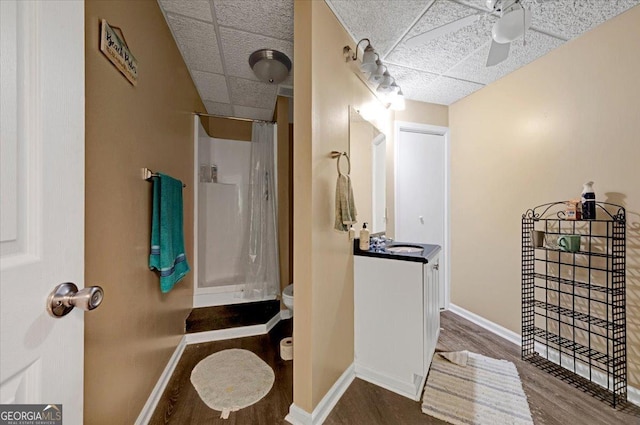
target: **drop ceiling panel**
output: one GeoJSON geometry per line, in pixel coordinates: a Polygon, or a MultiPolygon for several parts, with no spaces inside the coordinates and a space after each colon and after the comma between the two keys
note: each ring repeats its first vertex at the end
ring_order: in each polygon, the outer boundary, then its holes
{"type": "Polygon", "coordinates": [[[438,78],[438,75],[422,71],[420,71],[404,67],[398,65],[388,64],[388,70],[400,84],[406,97],[409,90],[409,88],[419,87],[425,87],[438,78]]]}
{"type": "Polygon", "coordinates": [[[508,59],[492,67],[486,67],[486,63],[491,43],[489,42],[482,48],[475,52],[446,73],[449,76],[465,80],[471,80],[485,84],[488,84],[512,72],[544,55],[562,44],[563,41],[535,31],[528,31],[526,35],[526,45],[523,45],[523,40],[521,39],[511,43],[510,52],[508,59]]]}
{"type": "Polygon", "coordinates": [[[489,15],[474,24],[464,27],[458,30],[427,41],[422,45],[414,47],[409,47],[405,44],[407,39],[465,17],[480,13],[472,9],[449,0],[437,0],[434,4],[416,24],[403,40],[387,57],[389,61],[396,64],[408,66],[429,72],[441,74],[453,67],[486,43],[490,39],[491,29],[495,18],[489,15]]]}
{"type": "Polygon", "coordinates": [[[216,34],[212,23],[208,23],[178,15],[171,14],[167,14],[167,19],[186,64],[192,70],[206,71],[223,74],[223,69],[220,54],[218,47],[216,34]]]}
{"type": "Polygon", "coordinates": [[[159,4],[166,12],[177,13],[189,17],[211,22],[213,21],[211,10],[211,3],[207,0],[191,0],[187,1],[183,0],[159,0],[159,4]]]}
{"type": "Polygon", "coordinates": [[[263,83],[261,82],[234,77],[229,77],[229,85],[231,93],[231,100],[234,105],[246,106],[250,106],[258,108],[273,109],[276,98],[277,85],[263,83]]]}
{"type": "MultiPolygon", "coordinates": [[[[532,11],[532,20],[531,27],[557,35],[567,40],[572,39],[594,28],[609,19],[640,3],[638,0],[522,0],[522,4],[532,11]]],[[[454,0],[460,3],[466,4],[486,10],[486,0],[454,0]]]]}
{"type": "MultiPolygon", "coordinates": [[[[449,104],[527,64],[559,46],[566,40],[574,38],[632,7],[640,7],[640,0],[522,0],[523,5],[532,8],[532,28],[527,33],[527,45],[523,47],[521,39],[513,43],[510,56],[506,61],[491,68],[484,67],[490,43],[491,26],[499,17],[487,11],[484,0],[324,0],[355,39],[369,38],[408,98],[420,101],[449,104]],[[481,15],[480,21],[455,32],[448,33],[414,48],[406,46],[407,39],[469,15],[481,15]]],[[[276,87],[258,81],[248,64],[248,57],[255,50],[266,48],[282,51],[293,61],[293,0],[158,0],[200,94],[210,113],[266,120],[272,119],[276,87]]],[[[292,86],[294,69],[283,84],[292,86]]]]}
{"type": "Polygon", "coordinates": [[[555,2],[551,1],[544,2],[534,8],[535,13],[532,18],[532,26],[571,39],[576,37],[639,3],[637,0],[584,0],[574,1],[560,0],[555,2]]]}
{"type": "Polygon", "coordinates": [[[399,1],[387,0],[383,1],[349,0],[326,0],[329,5],[343,21],[351,33],[356,39],[369,38],[372,44],[383,58],[397,42],[414,21],[419,17],[432,0],[419,0],[399,1]]]}
{"type": "MultiPolygon", "coordinates": [[[[236,30],[230,28],[220,27],[220,33],[227,75],[259,81],[248,64],[248,59],[250,54],[257,50],[268,48],[277,50],[284,53],[293,61],[293,43],[256,34],[236,30]]],[[[292,84],[292,79],[290,75],[282,84],[292,84]]]]}
{"type": "Polygon", "coordinates": [[[229,103],[230,99],[228,91],[225,77],[222,75],[198,71],[192,71],[191,73],[198,91],[202,99],[216,102],[229,103]]]}
{"type": "Polygon", "coordinates": [[[203,102],[209,114],[219,115],[224,116],[233,116],[233,108],[231,104],[227,103],[223,103],[207,101],[203,101],[203,102]]]}
{"type": "Polygon", "coordinates": [[[273,120],[273,109],[256,108],[252,107],[240,106],[235,105],[234,108],[235,113],[234,116],[242,118],[246,118],[258,120],[269,121],[273,120]]]}
{"type": "Polygon", "coordinates": [[[243,30],[283,40],[293,42],[293,0],[216,0],[214,3],[216,16],[219,24],[237,29],[243,30]]]}
{"type": "Polygon", "coordinates": [[[412,87],[409,91],[411,95],[405,92],[406,97],[413,100],[417,100],[430,103],[448,105],[484,87],[484,85],[455,79],[447,77],[441,76],[428,85],[423,87],[412,87]]]}

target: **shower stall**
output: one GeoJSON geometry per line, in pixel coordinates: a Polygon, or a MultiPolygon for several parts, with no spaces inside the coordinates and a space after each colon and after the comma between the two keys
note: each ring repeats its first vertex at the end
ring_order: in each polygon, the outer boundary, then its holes
{"type": "Polygon", "coordinates": [[[251,142],[209,137],[197,118],[196,181],[197,186],[195,231],[196,251],[194,307],[230,304],[276,298],[280,286],[277,235],[277,218],[275,144],[276,130],[274,123],[253,122],[251,142]]]}

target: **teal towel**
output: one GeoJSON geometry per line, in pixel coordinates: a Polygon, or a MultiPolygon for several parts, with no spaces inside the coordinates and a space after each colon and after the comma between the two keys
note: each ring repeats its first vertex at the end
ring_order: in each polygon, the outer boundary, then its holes
{"type": "Polygon", "coordinates": [[[186,257],[184,248],[183,217],[182,182],[169,176],[158,173],[158,177],[153,180],[153,203],[151,241],[151,253],[149,259],[149,269],[159,271],[160,277],[160,288],[163,293],[170,291],[176,283],[180,281],[190,270],[186,257]]]}

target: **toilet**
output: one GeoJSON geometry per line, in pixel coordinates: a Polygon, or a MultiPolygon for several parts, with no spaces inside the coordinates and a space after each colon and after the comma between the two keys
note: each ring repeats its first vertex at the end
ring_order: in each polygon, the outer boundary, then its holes
{"type": "MultiPolygon", "coordinates": [[[[280,355],[283,360],[293,360],[293,337],[288,337],[281,340],[280,345],[280,355]]],[[[284,304],[288,309],[292,318],[293,315],[293,306],[294,302],[293,297],[293,284],[289,284],[282,292],[282,300],[284,304]]]]}
{"type": "Polygon", "coordinates": [[[292,315],[293,315],[294,300],[293,297],[293,284],[291,284],[286,287],[285,288],[282,293],[282,297],[284,305],[288,308],[292,315]]]}

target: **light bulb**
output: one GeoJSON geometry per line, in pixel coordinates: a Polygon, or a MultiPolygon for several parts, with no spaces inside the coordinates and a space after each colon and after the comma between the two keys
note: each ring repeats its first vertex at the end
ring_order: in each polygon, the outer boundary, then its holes
{"type": "Polygon", "coordinates": [[[394,97],[391,104],[391,109],[396,110],[403,110],[407,107],[406,106],[404,95],[401,89],[400,89],[394,97]]]}
{"type": "Polygon", "coordinates": [[[376,61],[377,67],[374,72],[372,72],[370,77],[369,80],[370,81],[377,84],[381,82],[384,76],[384,74],[386,67],[379,59],[376,61]]]}
{"type": "Polygon", "coordinates": [[[379,86],[377,87],[377,91],[383,93],[388,93],[392,91],[391,86],[391,85],[394,81],[388,71],[385,71],[381,82],[379,86]]]}

